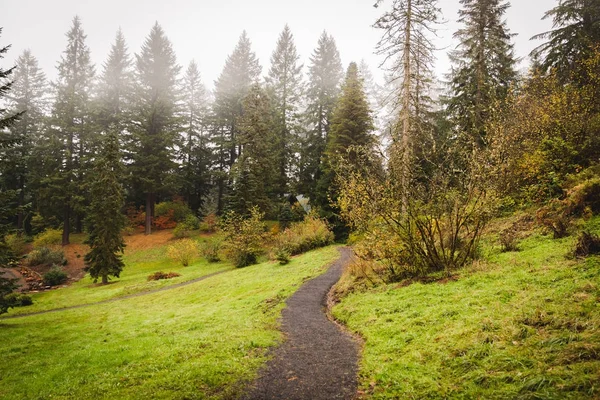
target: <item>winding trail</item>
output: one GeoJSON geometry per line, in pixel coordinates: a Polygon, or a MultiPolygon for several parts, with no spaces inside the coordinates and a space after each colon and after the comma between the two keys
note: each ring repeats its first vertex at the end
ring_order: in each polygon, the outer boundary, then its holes
{"type": "Polygon", "coordinates": [[[325,312],[328,292],[339,279],[344,269],[351,259],[352,251],[348,248],[341,248],[341,256],[329,269],[326,273],[307,282],[287,301],[287,305],[282,314],[282,329],[286,337],[284,343],[273,351],[273,357],[262,370],[259,377],[245,397],[244,400],[295,399],[325,400],[338,399],[353,399],[357,392],[357,378],[359,354],[359,346],[348,333],[341,330],[338,325],[328,319],[325,312]]]}
{"type": "Polygon", "coordinates": [[[45,310],[24,314],[11,315],[0,317],[0,321],[9,319],[13,319],[31,316],[63,311],[82,308],[91,306],[119,301],[148,295],[160,292],[174,289],[192,284],[226,272],[231,271],[231,269],[224,269],[226,270],[219,271],[191,280],[147,291],[117,297],[95,302],[82,304],[60,308],[45,310]]]}

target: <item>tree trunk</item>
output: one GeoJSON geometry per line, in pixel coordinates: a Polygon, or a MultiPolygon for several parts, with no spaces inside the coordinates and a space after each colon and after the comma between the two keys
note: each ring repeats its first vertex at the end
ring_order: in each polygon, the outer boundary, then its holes
{"type": "Polygon", "coordinates": [[[403,68],[404,78],[403,82],[402,117],[402,136],[401,140],[402,146],[401,184],[402,190],[402,213],[406,215],[408,204],[408,197],[407,193],[410,179],[410,147],[411,143],[410,138],[410,105],[411,83],[411,66],[410,59],[411,53],[412,5],[412,1],[408,0],[407,9],[403,55],[403,68]]]}
{"type": "Polygon", "coordinates": [[[108,275],[102,275],[102,284],[108,284],[108,275]]]}
{"type": "Polygon", "coordinates": [[[146,197],[145,218],[145,234],[149,236],[152,232],[152,225],[154,204],[154,194],[152,193],[147,193],[146,197]]]}
{"type": "Polygon", "coordinates": [[[63,216],[64,220],[63,224],[62,245],[64,246],[69,244],[70,224],[70,205],[65,205],[65,207],[63,216]]]}
{"type": "Polygon", "coordinates": [[[24,228],[24,213],[22,208],[25,202],[24,191],[24,177],[21,175],[19,179],[19,188],[20,190],[18,198],[18,203],[17,226],[17,231],[19,236],[21,236],[23,232],[24,228]]]}

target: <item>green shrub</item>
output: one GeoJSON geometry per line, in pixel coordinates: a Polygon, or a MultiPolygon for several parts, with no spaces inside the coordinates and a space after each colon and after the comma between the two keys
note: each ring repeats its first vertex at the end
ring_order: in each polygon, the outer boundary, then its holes
{"type": "Polygon", "coordinates": [[[217,239],[212,239],[214,240],[209,240],[202,244],[201,249],[201,253],[204,258],[210,263],[218,262],[221,260],[220,256],[220,252],[222,245],[222,241],[217,239]]]}
{"type": "Polygon", "coordinates": [[[198,257],[198,247],[197,242],[191,239],[184,238],[175,242],[174,244],[167,247],[167,253],[168,257],[181,263],[186,268],[190,263],[194,259],[198,257]]]}
{"type": "Polygon", "coordinates": [[[193,215],[189,215],[183,222],[178,223],[173,232],[173,238],[187,238],[191,236],[193,231],[199,229],[200,225],[198,218],[193,215]]]}
{"type": "Polygon", "coordinates": [[[155,217],[164,217],[168,216],[172,213],[172,218],[176,223],[184,222],[189,216],[194,217],[193,212],[184,202],[179,200],[163,202],[156,204],[155,209],[155,217]]]}
{"type": "Polygon", "coordinates": [[[67,281],[68,277],[66,273],[58,266],[54,265],[50,271],[46,272],[43,276],[43,281],[46,286],[54,286],[59,285],[67,281]]]}
{"type": "Polygon", "coordinates": [[[158,271],[148,276],[147,279],[149,281],[153,281],[166,279],[170,279],[172,278],[181,276],[181,274],[175,272],[171,272],[165,273],[161,271],[158,271]]]}
{"type": "Polygon", "coordinates": [[[275,259],[282,265],[288,264],[290,261],[290,254],[286,249],[282,248],[278,248],[275,253],[275,259]]]}
{"type": "Polygon", "coordinates": [[[210,213],[204,217],[202,221],[199,225],[198,229],[202,232],[208,233],[212,233],[216,231],[218,223],[218,219],[216,215],[214,213],[210,213]]]}
{"type": "Polygon", "coordinates": [[[66,261],[63,251],[59,249],[55,250],[47,247],[42,247],[32,250],[27,256],[26,262],[29,266],[46,265],[56,264],[59,265],[65,265],[66,261]]]}
{"type": "Polygon", "coordinates": [[[17,293],[12,293],[6,296],[5,295],[5,300],[14,307],[19,307],[32,305],[33,303],[31,296],[23,294],[17,293]]]}
{"type": "Polygon", "coordinates": [[[275,254],[282,252],[286,252],[290,255],[296,255],[310,250],[328,245],[334,242],[334,236],[325,221],[313,216],[307,216],[304,221],[292,224],[289,228],[278,234],[275,240],[275,254]]]}
{"type": "Polygon", "coordinates": [[[20,236],[16,234],[10,234],[5,236],[5,243],[14,254],[14,255],[19,256],[23,255],[26,251],[26,242],[24,236],[20,236]]]}
{"type": "Polygon", "coordinates": [[[39,234],[34,237],[33,244],[34,248],[49,247],[47,246],[62,245],[62,231],[55,229],[48,229],[43,232],[39,234]]]}
{"type": "Polygon", "coordinates": [[[229,260],[238,268],[248,266],[256,263],[259,255],[264,251],[262,246],[265,239],[265,225],[262,219],[264,214],[259,211],[258,207],[253,207],[250,213],[250,217],[246,218],[232,211],[226,214],[223,218],[221,224],[221,228],[225,234],[224,242],[225,252],[229,260]]]}
{"type": "Polygon", "coordinates": [[[502,251],[504,252],[519,251],[518,244],[518,232],[512,227],[507,229],[506,229],[500,233],[499,238],[500,243],[502,246],[502,251]]]}
{"type": "Polygon", "coordinates": [[[586,257],[590,255],[600,254],[600,237],[590,232],[584,231],[580,235],[574,249],[573,254],[577,257],[586,257]]]}

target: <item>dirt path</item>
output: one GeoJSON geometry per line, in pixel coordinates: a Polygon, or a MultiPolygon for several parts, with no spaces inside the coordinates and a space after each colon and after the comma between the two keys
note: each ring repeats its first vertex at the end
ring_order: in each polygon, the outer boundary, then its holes
{"type": "Polygon", "coordinates": [[[119,301],[143,296],[173,289],[189,285],[206,279],[229,271],[229,269],[220,271],[207,275],[188,281],[175,284],[148,291],[122,296],[96,302],[77,305],[54,309],[35,312],[24,314],[4,316],[5,317],[0,317],[0,321],[7,319],[12,319],[44,314],[62,311],[82,308],[91,306],[119,301]]]}
{"type": "Polygon", "coordinates": [[[357,391],[357,379],[359,352],[359,347],[352,337],[327,318],[325,311],[327,294],[332,286],[339,280],[344,268],[351,259],[351,250],[343,247],[340,257],[329,269],[326,273],[307,282],[287,301],[287,305],[282,314],[282,329],[286,336],[285,342],[278,348],[273,351],[273,359],[269,361],[244,400],[293,399],[327,400],[336,399],[353,399],[357,391]]]}

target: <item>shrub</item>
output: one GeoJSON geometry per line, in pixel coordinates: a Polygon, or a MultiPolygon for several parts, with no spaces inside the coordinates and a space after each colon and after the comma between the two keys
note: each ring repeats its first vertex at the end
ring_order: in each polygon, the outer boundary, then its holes
{"type": "Polygon", "coordinates": [[[593,254],[600,254],[600,238],[599,236],[586,231],[585,231],[580,234],[573,253],[577,257],[586,257],[593,254]]]}
{"type": "Polygon", "coordinates": [[[14,307],[19,307],[32,305],[33,303],[31,296],[23,294],[17,293],[12,293],[6,296],[5,295],[5,300],[14,307]]]}
{"type": "Polygon", "coordinates": [[[33,243],[34,248],[49,247],[47,246],[61,245],[62,241],[62,231],[55,229],[48,229],[43,232],[35,236],[33,243]]]}
{"type": "Polygon", "coordinates": [[[536,217],[539,223],[553,233],[553,237],[556,239],[562,238],[568,236],[568,232],[571,222],[568,208],[566,207],[564,202],[557,200],[553,200],[545,206],[540,208],[536,213],[536,217]]]}
{"type": "Polygon", "coordinates": [[[43,281],[46,286],[54,286],[59,285],[67,281],[68,277],[66,273],[58,266],[54,265],[50,271],[46,272],[43,276],[43,281]]]}
{"type": "Polygon", "coordinates": [[[262,220],[264,214],[259,211],[257,207],[253,207],[250,212],[250,217],[246,218],[232,211],[226,214],[222,220],[221,227],[225,234],[224,245],[227,257],[237,268],[248,266],[256,263],[259,255],[263,252],[262,244],[265,239],[265,225],[262,220]]]}
{"type": "Polygon", "coordinates": [[[190,237],[193,231],[199,229],[200,224],[198,218],[193,215],[189,215],[183,222],[178,223],[173,232],[174,238],[185,238],[190,237]]]}
{"type": "Polygon", "coordinates": [[[512,227],[507,229],[506,229],[500,233],[499,238],[500,243],[502,246],[502,251],[506,252],[517,251],[519,250],[518,245],[518,232],[512,227]]]}
{"type": "Polygon", "coordinates": [[[123,228],[122,233],[124,236],[132,236],[135,232],[135,228],[131,226],[125,226],[127,227],[123,228]]]}
{"type": "Polygon", "coordinates": [[[23,255],[26,251],[26,242],[24,236],[20,236],[16,234],[10,234],[5,236],[5,243],[9,248],[15,255],[19,256],[23,255]]]}
{"type": "Polygon", "coordinates": [[[292,224],[289,228],[278,234],[275,240],[275,254],[282,252],[286,252],[290,255],[295,255],[317,248],[331,244],[335,237],[324,220],[311,216],[307,216],[304,221],[292,224]]]}
{"type": "Polygon", "coordinates": [[[167,217],[176,223],[184,222],[189,216],[194,216],[192,211],[183,201],[179,200],[175,200],[173,201],[163,202],[156,204],[155,209],[155,215],[156,219],[163,217],[167,217]]]}
{"type": "Polygon", "coordinates": [[[148,276],[147,279],[149,281],[153,281],[165,279],[170,279],[172,278],[181,276],[181,274],[175,272],[171,272],[165,273],[161,271],[158,271],[148,276]]]}
{"type": "Polygon", "coordinates": [[[63,250],[58,249],[54,250],[47,247],[40,247],[42,248],[35,249],[28,254],[26,259],[29,266],[46,265],[56,264],[59,265],[65,265],[66,261],[63,250]]]}
{"type": "Polygon", "coordinates": [[[137,209],[134,204],[130,204],[126,210],[126,214],[128,221],[128,226],[134,229],[136,228],[140,229],[144,229],[145,223],[145,214],[144,207],[141,206],[137,209]]]}
{"type": "Polygon", "coordinates": [[[172,259],[181,263],[185,267],[189,265],[192,260],[198,257],[198,247],[197,242],[191,239],[182,239],[177,241],[172,245],[168,246],[167,251],[168,257],[172,259]]]}
{"type": "Polygon", "coordinates": [[[212,233],[215,232],[218,224],[218,220],[216,214],[212,213],[210,213],[203,218],[202,222],[199,226],[200,231],[208,233],[212,233]]]}
{"type": "Polygon", "coordinates": [[[205,242],[201,247],[201,252],[205,259],[210,263],[219,262],[220,260],[220,252],[222,244],[220,240],[215,239],[211,240],[205,242]]]}
{"type": "Polygon", "coordinates": [[[275,254],[275,259],[282,265],[288,264],[290,261],[290,254],[286,249],[282,248],[277,248],[275,254]]]}

